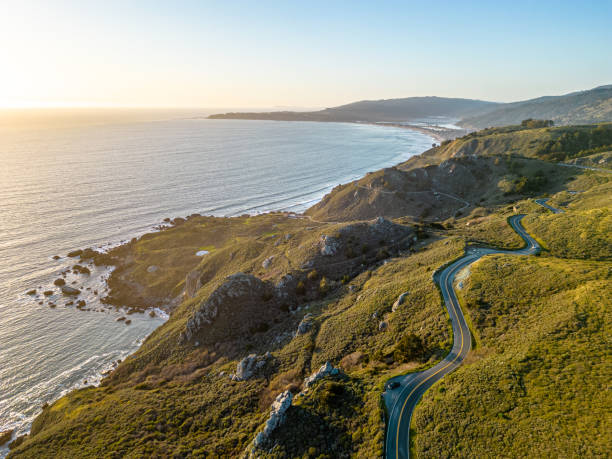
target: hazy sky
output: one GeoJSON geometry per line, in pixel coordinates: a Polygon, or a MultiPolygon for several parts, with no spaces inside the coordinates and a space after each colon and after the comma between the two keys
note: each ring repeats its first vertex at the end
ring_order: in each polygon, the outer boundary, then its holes
{"type": "Polygon", "coordinates": [[[136,1],[0,0],[0,106],[82,105],[194,107],[268,107],[277,106],[326,107],[358,100],[428,95],[468,97],[500,101],[520,100],[546,94],[561,94],[612,82],[612,1],[447,1],[276,1],[136,1]]]}

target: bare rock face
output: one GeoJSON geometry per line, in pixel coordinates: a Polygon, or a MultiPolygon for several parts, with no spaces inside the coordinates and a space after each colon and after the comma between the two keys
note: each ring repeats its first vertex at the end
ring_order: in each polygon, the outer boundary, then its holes
{"type": "Polygon", "coordinates": [[[311,386],[317,381],[324,378],[329,376],[333,376],[339,374],[340,370],[336,368],[334,368],[332,364],[328,360],[324,365],[320,367],[318,371],[314,373],[309,377],[304,380],[304,390],[308,389],[311,386]]]}
{"type": "Polygon", "coordinates": [[[307,313],[303,318],[299,324],[295,335],[296,336],[302,335],[308,332],[312,327],[314,322],[313,320],[313,316],[311,313],[307,313]]]}
{"type": "Polygon", "coordinates": [[[249,379],[254,376],[257,371],[264,367],[270,355],[266,354],[262,356],[259,356],[255,354],[251,354],[241,360],[237,365],[236,373],[232,377],[232,381],[244,381],[249,379]]]}
{"type": "Polygon", "coordinates": [[[400,294],[396,301],[394,303],[392,307],[392,312],[395,312],[404,302],[409,292],[405,292],[401,294],[400,294]]]}
{"type": "MultiPolygon", "coordinates": [[[[222,310],[227,313],[226,317],[228,323],[239,318],[234,319],[231,315],[232,311],[236,311],[237,316],[244,312],[245,308],[253,309],[261,303],[264,293],[268,290],[265,283],[253,275],[241,273],[237,273],[227,277],[221,285],[215,289],[211,295],[199,304],[194,314],[187,322],[185,331],[181,335],[181,342],[190,341],[194,335],[202,328],[213,324],[222,310]]],[[[240,327],[233,327],[236,334],[241,332],[240,327]]]]}
{"type": "Polygon", "coordinates": [[[335,255],[338,251],[340,247],[341,243],[339,239],[330,236],[322,235],[319,241],[320,251],[321,255],[327,256],[331,256],[335,255]]]}
{"type": "Polygon", "coordinates": [[[264,269],[268,269],[270,266],[274,258],[274,256],[271,256],[267,258],[262,262],[262,266],[264,269]]]}
{"type": "Polygon", "coordinates": [[[288,390],[278,395],[272,404],[271,407],[270,415],[264,427],[263,431],[256,436],[253,442],[253,447],[247,456],[252,458],[257,457],[256,450],[262,447],[276,428],[283,424],[286,419],[286,413],[292,404],[293,394],[288,390]]]}

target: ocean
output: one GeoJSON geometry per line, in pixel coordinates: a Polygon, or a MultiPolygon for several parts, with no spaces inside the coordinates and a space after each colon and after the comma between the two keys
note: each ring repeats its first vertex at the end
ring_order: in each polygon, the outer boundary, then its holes
{"type": "Polygon", "coordinates": [[[112,246],[151,230],[166,217],[185,216],[194,213],[228,216],[277,210],[304,211],[335,186],[363,176],[367,172],[394,165],[430,147],[432,138],[406,129],[358,124],[193,119],[174,117],[168,119],[140,121],[129,118],[107,123],[21,125],[15,130],[0,126],[0,430],[15,429],[17,434],[25,433],[45,402],[49,403],[72,389],[98,383],[102,373],[137,349],[144,338],[167,319],[162,315],[132,314],[130,326],[116,320],[126,312],[104,309],[98,300],[104,293],[108,270],[91,267],[91,275],[67,275],[68,284],[81,289],[88,311],[78,310],[58,293],[45,297],[41,292],[53,289],[53,281],[76,262],[65,255],[76,248],[112,246]],[[36,288],[36,296],[26,293],[36,288]]]}

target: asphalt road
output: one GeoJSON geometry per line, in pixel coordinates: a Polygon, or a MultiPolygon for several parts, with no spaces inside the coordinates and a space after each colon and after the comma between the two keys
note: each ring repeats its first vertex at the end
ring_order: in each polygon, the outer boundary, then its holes
{"type": "MultiPolygon", "coordinates": [[[[524,215],[516,215],[509,218],[509,223],[516,232],[523,238],[526,244],[524,248],[514,251],[485,248],[471,248],[467,250],[465,255],[434,275],[434,279],[441,289],[445,304],[449,314],[452,325],[453,337],[453,345],[450,353],[441,361],[433,367],[421,372],[408,374],[390,379],[387,384],[392,381],[400,382],[400,387],[386,390],[383,395],[389,414],[385,448],[385,458],[390,459],[404,459],[409,457],[409,438],[411,418],[415,407],[423,394],[438,381],[459,366],[463,361],[471,348],[471,335],[454,290],[453,284],[456,274],[464,268],[486,255],[495,254],[505,254],[528,255],[536,254],[540,249],[539,244],[529,235],[521,224],[524,215]]],[[[560,211],[542,202],[537,203],[556,213],[560,211]]]]}
{"type": "Polygon", "coordinates": [[[546,208],[556,214],[564,212],[563,211],[563,210],[555,208],[545,203],[550,199],[546,198],[544,199],[536,199],[535,202],[536,203],[546,208]]]}

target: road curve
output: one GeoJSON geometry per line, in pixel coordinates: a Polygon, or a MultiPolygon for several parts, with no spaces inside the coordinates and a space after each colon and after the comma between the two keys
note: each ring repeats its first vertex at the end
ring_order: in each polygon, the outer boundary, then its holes
{"type": "Polygon", "coordinates": [[[555,208],[545,203],[550,199],[546,198],[543,198],[545,199],[536,199],[535,202],[536,203],[545,208],[556,214],[561,213],[563,213],[563,210],[555,208]]]}
{"type": "MultiPolygon", "coordinates": [[[[434,279],[439,286],[452,324],[453,344],[451,351],[444,359],[434,366],[424,371],[396,377],[389,380],[399,382],[401,387],[386,390],[383,395],[388,411],[388,420],[385,444],[385,458],[390,459],[404,459],[409,457],[409,438],[411,418],[415,407],[423,394],[438,381],[459,366],[463,361],[471,348],[471,335],[453,287],[453,282],[457,273],[483,256],[493,254],[504,254],[531,255],[539,252],[540,247],[536,240],[529,235],[521,224],[524,215],[516,215],[509,218],[508,222],[515,231],[522,237],[526,244],[524,248],[517,250],[500,250],[489,248],[468,248],[465,255],[448,266],[434,274],[434,279]]],[[[541,200],[537,203],[556,213],[560,210],[550,207],[541,200]]]]}

